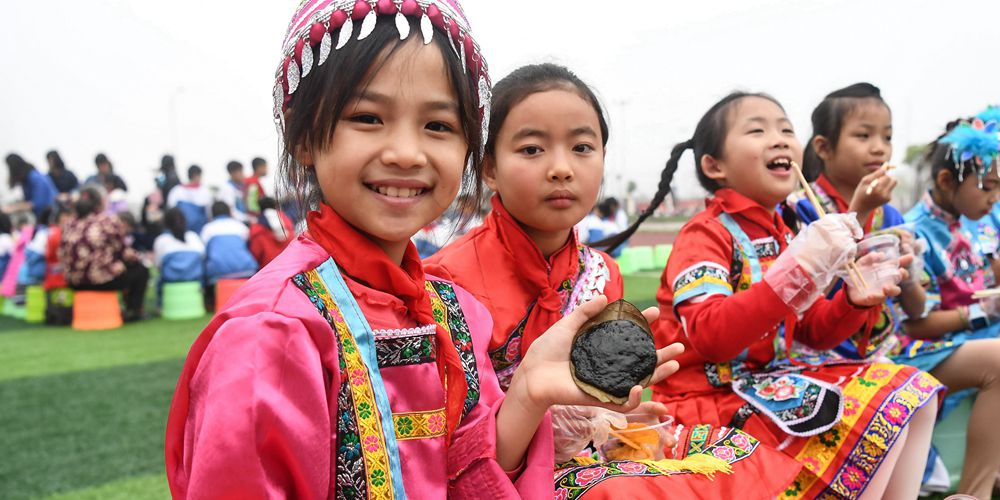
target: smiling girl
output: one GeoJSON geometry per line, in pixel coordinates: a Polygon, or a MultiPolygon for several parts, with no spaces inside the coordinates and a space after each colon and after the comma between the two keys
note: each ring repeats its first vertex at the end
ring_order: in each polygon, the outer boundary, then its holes
{"type": "MultiPolygon", "coordinates": [[[[352,0],[304,0],[289,25],[275,88],[275,110],[283,137],[282,176],[308,203],[307,231],[244,285],[203,331],[189,353],[176,390],[167,425],[165,465],[174,498],[485,498],[552,498],[552,444],[546,412],[550,405],[598,403],[576,387],[569,370],[569,347],[575,331],[607,303],[599,296],[553,327],[524,360],[504,396],[488,361],[489,314],[471,295],[450,282],[425,275],[411,237],[451,205],[463,181],[478,187],[475,174],[481,155],[483,117],[488,114],[489,82],[484,62],[459,6],[453,0],[366,3],[352,0]]],[[[655,381],[677,369],[660,350],[655,381]]],[[[636,385],[627,404],[616,409],[628,410],[638,405],[641,389],[636,385]]]]}

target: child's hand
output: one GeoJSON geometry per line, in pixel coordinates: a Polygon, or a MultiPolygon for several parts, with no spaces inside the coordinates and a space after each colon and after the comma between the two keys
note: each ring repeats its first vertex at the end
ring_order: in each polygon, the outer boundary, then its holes
{"type": "Polygon", "coordinates": [[[854,195],[849,205],[849,211],[862,214],[866,214],[885,204],[890,202],[892,197],[892,192],[897,183],[896,179],[888,175],[886,169],[880,168],[875,171],[863,177],[855,190],[854,195]]]}
{"type": "MultiPolygon", "coordinates": [[[[900,257],[897,277],[893,283],[884,284],[880,289],[871,284],[863,290],[856,287],[849,280],[847,287],[848,298],[853,305],[860,307],[870,307],[882,304],[890,297],[896,297],[902,292],[899,283],[908,279],[909,275],[907,268],[912,262],[913,254],[900,257]]],[[[864,274],[863,268],[877,265],[880,255],[876,252],[864,256],[857,261],[858,266],[864,274]]]]}
{"type": "MultiPolygon", "coordinates": [[[[579,389],[572,377],[570,369],[570,355],[574,336],[587,320],[596,315],[607,305],[607,298],[600,296],[576,308],[574,312],[559,321],[543,334],[532,344],[514,375],[507,395],[508,399],[515,398],[521,404],[531,408],[544,409],[556,404],[598,406],[620,412],[628,412],[639,405],[643,388],[637,385],[632,388],[628,403],[621,405],[601,402],[579,389]]],[[[678,363],[670,360],[683,352],[683,345],[675,343],[657,351],[657,366],[651,379],[650,384],[659,382],[679,369],[678,363]]],[[[651,323],[658,317],[659,311],[655,308],[647,308],[642,314],[651,323]]]]}

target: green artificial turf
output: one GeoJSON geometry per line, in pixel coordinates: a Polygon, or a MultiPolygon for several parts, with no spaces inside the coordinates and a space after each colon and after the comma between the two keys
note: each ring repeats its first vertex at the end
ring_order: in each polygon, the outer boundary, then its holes
{"type": "Polygon", "coordinates": [[[641,274],[623,275],[624,287],[624,298],[641,309],[657,306],[656,297],[656,292],[660,285],[660,273],[639,273],[641,274]]]}
{"type": "Polygon", "coordinates": [[[148,320],[111,331],[82,332],[63,327],[32,326],[9,318],[0,318],[0,491],[2,499],[57,498],[168,498],[163,466],[163,440],[166,417],[176,381],[189,346],[209,318],[187,321],[148,320]]]}

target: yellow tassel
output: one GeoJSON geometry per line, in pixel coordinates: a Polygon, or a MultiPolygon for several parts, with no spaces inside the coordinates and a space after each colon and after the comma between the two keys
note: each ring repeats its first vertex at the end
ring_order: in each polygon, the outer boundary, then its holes
{"type": "Polygon", "coordinates": [[[579,457],[575,457],[571,460],[582,466],[586,466],[593,465],[599,462],[591,457],[581,456],[579,457]]]}
{"type": "Polygon", "coordinates": [[[666,474],[678,472],[690,472],[704,475],[711,479],[718,472],[729,474],[733,471],[730,464],[723,460],[711,455],[699,453],[697,454],[689,455],[682,460],[671,459],[655,460],[644,460],[638,462],[666,474]]]}

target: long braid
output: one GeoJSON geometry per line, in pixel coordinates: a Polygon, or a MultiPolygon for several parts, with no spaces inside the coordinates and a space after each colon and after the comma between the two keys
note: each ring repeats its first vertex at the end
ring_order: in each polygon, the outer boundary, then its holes
{"type": "Polygon", "coordinates": [[[590,245],[596,248],[603,249],[608,252],[612,252],[632,236],[643,222],[652,215],[662,203],[669,192],[673,176],[677,170],[679,161],[685,151],[693,147],[693,141],[689,140],[676,144],[672,150],[670,157],[661,173],[657,191],[647,208],[641,213],[636,221],[625,230],[620,233],[593,243],[590,245]]]}

